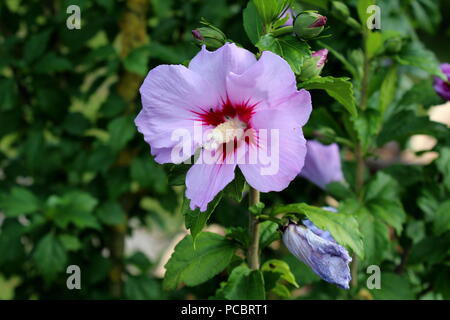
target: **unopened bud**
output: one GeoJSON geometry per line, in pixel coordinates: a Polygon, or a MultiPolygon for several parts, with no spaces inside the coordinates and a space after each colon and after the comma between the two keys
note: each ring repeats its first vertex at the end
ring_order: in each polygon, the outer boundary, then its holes
{"type": "Polygon", "coordinates": [[[209,49],[216,49],[222,46],[226,43],[226,37],[224,33],[219,29],[212,26],[205,26],[192,30],[192,34],[197,43],[201,45],[205,45],[209,49]]]}
{"type": "Polygon", "coordinates": [[[328,49],[322,49],[315,52],[313,52],[311,56],[305,59],[301,72],[300,76],[300,80],[304,81],[320,75],[321,72],[326,62],[328,53],[328,49]]]}
{"type": "Polygon", "coordinates": [[[294,22],[294,31],[296,35],[300,38],[305,39],[311,39],[318,36],[323,30],[326,24],[327,18],[315,12],[311,11],[306,11],[299,14],[296,18],[294,22]]]}

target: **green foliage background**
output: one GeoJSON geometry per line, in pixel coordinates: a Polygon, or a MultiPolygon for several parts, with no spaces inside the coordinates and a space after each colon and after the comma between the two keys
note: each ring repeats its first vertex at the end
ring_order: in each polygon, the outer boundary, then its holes
{"type": "MultiPolygon", "coordinates": [[[[312,89],[314,111],[305,131],[307,137],[318,136],[330,142],[337,141],[350,150],[356,134],[369,161],[362,201],[340,185],[329,192],[341,202],[340,210],[357,216],[366,256],[358,265],[359,285],[348,292],[322,281],[283,248],[265,247],[262,252],[263,261],[275,259],[275,270],[264,264],[261,272],[250,271],[239,265],[242,259],[234,253],[237,246],[245,247],[246,205],[240,205],[229,189],[209,220],[230,229],[232,241],[211,233],[200,233],[195,241],[207,258],[198,265],[188,236],[176,247],[192,264],[185,266],[171,260],[164,290],[162,280],[151,275],[157,264],[140,251],[129,255],[124,250],[124,239],[141,227],[162,229],[166,234],[175,235],[182,224],[183,188],[179,186],[177,168],[157,165],[149,155],[149,148],[132,123],[141,105],[137,90],[148,70],[160,64],[187,62],[198,50],[190,35],[202,17],[221,29],[230,39],[256,52],[257,47],[276,51],[268,41],[252,44],[243,29],[242,14],[248,0],[89,0],[71,1],[5,0],[0,3],[0,299],[85,299],[108,298],[144,299],[225,298],[286,298],[297,285],[303,290],[298,299],[450,299],[450,135],[447,127],[430,121],[426,115],[428,108],[442,102],[431,87],[432,75],[437,70],[433,51],[441,61],[450,61],[450,2],[427,0],[381,0],[383,30],[394,30],[410,42],[394,55],[383,52],[387,44],[371,33],[368,50],[374,57],[383,56],[396,61],[395,68],[381,58],[374,64],[370,81],[368,108],[352,121],[342,104],[352,113],[353,90],[336,102],[322,90],[329,86],[318,82],[303,83],[303,87],[312,89]],[[386,167],[377,162],[377,149],[394,140],[402,149],[406,147],[409,137],[419,133],[431,134],[439,141],[434,148],[441,156],[427,166],[396,163],[386,167]],[[382,267],[382,290],[366,290],[366,267],[372,264],[382,267]],[[65,269],[74,263],[82,269],[82,290],[67,290],[65,269]],[[66,29],[67,8],[71,3],[81,6],[82,30],[66,29]]],[[[331,10],[330,0],[308,1],[297,2],[298,7],[316,9],[327,16],[332,36],[311,44],[315,51],[325,45],[332,49],[323,74],[351,78],[357,102],[363,65],[360,35],[331,10]]],[[[283,193],[262,195],[267,209],[279,204],[304,202],[320,206],[324,204],[326,193],[299,177],[283,193]]],[[[278,238],[277,227],[265,222],[262,243],[266,246],[278,238]]],[[[347,182],[354,182],[355,163],[352,157],[345,157],[344,169],[347,182]]],[[[356,1],[348,1],[352,16],[357,17],[356,1]]],[[[341,86],[338,92],[350,90],[345,83],[327,78],[341,86]]],[[[287,53],[286,60],[295,62],[297,57],[287,53]]]]}

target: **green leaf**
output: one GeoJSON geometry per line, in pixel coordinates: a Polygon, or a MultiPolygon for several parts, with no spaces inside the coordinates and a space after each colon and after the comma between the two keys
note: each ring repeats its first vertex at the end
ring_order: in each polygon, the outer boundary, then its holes
{"type": "Polygon", "coordinates": [[[125,59],[123,63],[126,70],[139,75],[144,76],[148,73],[148,64],[150,56],[150,50],[148,46],[141,46],[131,51],[125,59]]]}
{"type": "Polygon", "coordinates": [[[59,236],[59,239],[62,244],[67,251],[75,251],[79,250],[82,246],[82,244],[78,238],[72,235],[67,234],[63,234],[59,236]]]}
{"type": "Polygon", "coordinates": [[[133,120],[133,116],[129,115],[127,116],[123,116],[115,119],[111,121],[108,125],[108,131],[110,135],[109,145],[113,151],[117,152],[125,147],[128,142],[133,138],[136,132],[135,126],[133,120]]]}
{"type": "Polygon", "coordinates": [[[7,217],[16,217],[20,215],[27,214],[34,212],[39,209],[40,206],[39,201],[35,195],[30,191],[22,187],[12,187],[10,194],[4,194],[0,195],[0,210],[4,211],[7,217]]]}
{"type": "Polygon", "coordinates": [[[184,215],[185,219],[185,224],[186,228],[190,230],[193,240],[194,246],[195,246],[197,237],[203,229],[205,227],[206,223],[213,212],[222,198],[223,193],[221,191],[214,199],[214,200],[209,203],[206,211],[201,213],[200,209],[192,210],[190,208],[190,199],[184,198],[182,210],[182,214],[184,215]]]}
{"type": "MultiPolygon", "coordinates": [[[[0,111],[12,110],[16,105],[18,98],[18,92],[16,84],[14,80],[15,79],[6,78],[8,79],[0,79],[0,111]]],[[[4,116],[2,113],[2,117],[4,116]]]]}
{"type": "Polygon", "coordinates": [[[389,70],[385,77],[380,89],[380,101],[379,106],[380,114],[383,115],[388,107],[393,101],[395,97],[397,86],[396,88],[397,82],[397,66],[393,65],[389,70]]]}
{"type": "Polygon", "coordinates": [[[420,44],[417,42],[411,42],[409,45],[405,46],[402,50],[396,57],[396,59],[400,64],[417,67],[431,74],[441,78],[444,80],[447,80],[447,78],[442,72],[439,65],[439,62],[433,52],[426,49],[420,44]]]}
{"type": "Polygon", "coordinates": [[[445,133],[448,129],[443,124],[431,121],[428,116],[417,116],[413,111],[405,110],[397,113],[392,116],[385,122],[381,131],[377,138],[377,144],[381,146],[390,141],[399,141],[401,142],[416,134],[426,134],[434,136],[445,133]]]}
{"type": "Polygon", "coordinates": [[[128,277],[125,283],[125,295],[127,299],[136,300],[152,300],[159,299],[163,298],[159,283],[156,280],[145,275],[140,275],[138,276],[128,276],[128,277]]]}
{"type": "Polygon", "coordinates": [[[69,224],[73,224],[79,228],[94,228],[98,229],[100,227],[93,213],[93,209],[97,204],[97,200],[89,194],[81,191],[66,192],[62,197],[54,196],[50,197],[47,202],[47,211],[46,213],[49,218],[54,219],[54,221],[60,228],[67,228],[69,224]]]}
{"type": "Polygon", "coordinates": [[[287,7],[292,1],[288,0],[252,0],[259,15],[266,24],[269,24],[281,15],[283,9],[287,7]]]}
{"type": "Polygon", "coordinates": [[[403,224],[406,220],[406,214],[403,209],[402,205],[400,201],[378,201],[367,206],[368,211],[375,217],[386,223],[390,226],[394,227],[394,228],[399,236],[403,229],[403,224]]]}
{"type": "MultiPolygon", "coordinates": [[[[369,31],[367,35],[366,45],[368,58],[371,59],[375,56],[380,53],[383,48],[383,40],[381,32],[379,32],[369,31]]],[[[363,27],[366,27],[365,23],[363,27]]]]}
{"type": "Polygon", "coordinates": [[[264,279],[261,271],[257,270],[253,270],[249,269],[246,265],[242,265],[233,269],[226,285],[222,290],[225,298],[229,300],[265,300],[265,292],[264,279]]]}
{"type": "Polygon", "coordinates": [[[359,230],[357,220],[352,216],[343,212],[336,213],[302,203],[298,203],[294,204],[290,204],[275,208],[273,214],[288,213],[297,213],[306,215],[308,219],[312,221],[318,228],[329,231],[336,241],[338,243],[342,245],[347,246],[353,250],[359,257],[363,258],[364,256],[363,244],[359,230]]]}
{"type": "Polygon", "coordinates": [[[364,191],[365,197],[365,201],[368,202],[372,200],[376,200],[380,199],[385,200],[397,200],[398,189],[398,185],[396,181],[392,177],[387,174],[383,172],[379,171],[376,175],[370,182],[367,186],[364,191]]]}
{"type": "Polygon", "coordinates": [[[295,74],[300,74],[303,63],[305,57],[309,57],[311,53],[309,46],[306,42],[298,39],[290,35],[285,36],[281,37],[275,37],[269,34],[265,34],[267,35],[262,36],[256,45],[261,51],[270,51],[280,56],[286,60],[295,74]]]}
{"type": "Polygon", "coordinates": [[[408,262],[409,265],[424,263],[428,265],[431,265],[442,262],[448,254],[448,249],[450,245],[450,240],[448,237],[440,236],[436,236],[432,237],[430,236],[425,238],[418,243],[412,247],[408,262]]]}
{"type": "Polygon", "coordinates": [[[446,232],[450,230],[450,200],[447,200],[441,204],[435,214],[434,225],[433,224],[434,233],[437,235],[441,235],[446,232]]]}
{"type": "Polygon", "coordinates": [[[34,252],[33,257],[34,262],[36,266],[39,271],[47,280],[51,280],[55,277],[57,273],[61,272],[65,269],[67,262],[67,255],[64,247],[59,240],[53,233],[49,233],[39,241],[34,252]]]}
{"type": "Polygon", "coordinates": [[[59,56],[53,52],[49,52],[40,59],[37,62],[34,68],[35,73],[52,74],[58,72],[66,71],[72,69],[73,67],[72,63],[67,59],[63,57],[59,56]]]}
{"type": "Polygon", "coordinates": [[[105,224],[113,226],[118,225],[124,224],[126,221],[126,214],[120,204],[115,201],[108,201],[103,204],[98,208],[97,215],[100,221],[105,224]]]}
{"type": "Polygon", "coordinates": [[[440,150],[440,154],[438,159],[436,160],[436,164],[439,171],[443,174],[444,180],[444,184],[449,192],[450,190],[450,149],[449,147],[445,147],[441,149],[440,150]]]}
{"type": "Polygon", "coordinates": [[[328,76],[326,77],[317,77],[306,81],[301,84],[302,88],[309,90],[316,89],[321,89],[326,91],[328,95],[329,95],[345,107],[345,108],[354,118],[357,114],[357,112],[353,90],[353,86],[349,79],[344,77],[338,78],[328,76]]]}
{"type": "Polygon", "coordinates": [[[263,25],[264,25],[263,21],[259,15],[255,6],[253,2],[249,1],[247,6],[243,12],[243,18],[244,28],[247,35],[251,42],[256,45],[260,38],[263,33],[263,25]]]}
{"type": "Polygon", "coordinates": [[[47,30],[36,34],[34,34],[28,38],[24,47],[24,60],[29,63],[40,57],[44,52],[46,48],[51,34],[50,30],[47,30]]]}
{"type": "Polygon", "coordinates": [[[222,236],[213,233],[203,232],[198,235],[198,243],[195,249],[194,249],[192,236],[188,235],[181,241],[177,245],[169,261],[165,266],[166,270],[164,281],[164,287],[168,289],[175,289],[180,283],[184,283],[188,286],[195,286],[208,280],[226,268],[230,262],[235,250],[231,243],[222,236]]]}
{"type": "Polygon", "coordinates": [[[237,170],[236,174],[235,175],[235,179],[225,187],[224,192],[225,196],[229,197],[234,200],[238,202],[242,202],[243,194],[246,183],[245,177],[243,175],[240,170],[237,170]]]}
{"type": "Polygon", "coordinates": [[[370,290],[376,300],[412,300],[415,298],[410,284],[408,281],[408,277],[396,275],[395,273],[381,272],[381,289],[370,290]]]}
{"type": "Polygon", "coordinates": [[[366,24],[368,17],[372,14],[367,13],[367,8],[370,6],[375,4],[375,0],[358,0],[357,5],[357,10],[360,21],[363,27],[363,28],[367,28],[366,25],[366,24]]]}
{"type": "Polygon", "coordinates": [[[364,249],[365,256],[364,257],[364,263],[368,265],[373,264],[380,264],[388,249],[390,244],[389,235],[389,230],[387,226],[382,222],[375,218],[368,212],[362,212],[358,217],[360,228],[361,233],[363,237],[364,249]]]}
{"type": "Polygon", "coordinates": [[[162,194],[168,191],[168,179],[166,174],[162,167],[156,164],[152,158],[146,157],[144,158],[135,158],[131,165],[131,178],[139,183],[141,187],[150,189],[158,193],[162,194]]]}
{"type": "Polygon", "coordinates": [[[261,271],[268,271],[277,273],[282,274],[280,278],[284,280],[290,284],[298,288],[298,284],[295,278],[295,277],[291,271],[289,266],[285,261],[274,259],[272,259],[267,261],[261,266],[261,271]]]}
{"type": "Polygon", "coordinates": [[[185,185],[185,181],[187,172],[190,169],[191,165],[187,164],[175,164],[177,165],[172,165],[168,174],[168,182],[170,186],[178,186],[185,185]]]}
{"type": "Polygon", "coordinates": [[[14,265],[14,262],[17,261],[25,256],[25,252],[24,247],[21,241],[22,236],[24,227],[15,219],[5,219],[0,227],[0,266],[10,265],[14,265]]]}
{"type": "Polygon", "coordinates": [[[278,231],[278,224],[274,222],[270,221],[265,221],[259,224],[260,228],[260,248],[262,249],[266,247],[272,243],[274,241],[279,239],[280,235],[278,231]]]}
{"type": "Polygon", "coordinates": [[[422,80],[418,82],[410,89],[404,94],[398,104],[399,106],[403,106],[404,108],[408,108],[412,105],[421,105],[426,108],[437,105],[441,104],[442,102],[441,98],[437,94],[433,87],[433,80],[429,78],[422,80]]]}

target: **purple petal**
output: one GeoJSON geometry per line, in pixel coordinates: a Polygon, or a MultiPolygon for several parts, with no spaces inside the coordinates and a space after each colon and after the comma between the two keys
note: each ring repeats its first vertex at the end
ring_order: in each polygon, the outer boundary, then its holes
{"type": "Polygon", "coordinates": [[[238,47],[234,44],[228,43],[214,51],[208,51],[204,45],[201,50],[191,61],[188,68],[198,74],[218,92],[218,97],[225,101],[227,97],[226,78],[230,73],[237,74],[241,74],[258,61],[250,51],[238,47]]]}
{"type": "Polygon", "coordinates": [[[207,210],[208,203],[212,201],[219,192],[234,179],[234,171],[237,164],[231,164],[221,163],[222,156],[222,152],[210,153],[209,151],[203,150],[202,154],[194,165],[188,170],[186,178],[186,196],[190,201],[190,206],[192,210],[199,208],[202,212],[207,210]]]}
{"type": "Polygon", "coordinates": [[[252,144],[249,149],[249,153],[257,155],[258,159],[257,163],[238,164],[247,181],[254,188],[263,192],[280,191],[286,188],[289,184],[299,173],[303,167],[306,151],[306,142],[303,136],[301,127],[307,120],[311,111],[311,100],[309,92],[302,90],[293,95],[277,108],[261,110],[257,111],[252,120],[252,125],[258,133],[258,145],[252,144]]]}
{"type": "Polygon", "coordinates": [[[279,56],[269,51],[264,51],[258,61],[242,74],[231,73],[227,79],[227,87],[230,100],[237,103],[248,101],[252,106],[256,104],[258,109],[265,108],[270,108],[278,106],[283,101],[288,99],[297,92],[295,76],[287,62],[279,56]]]}
{"type": "Polygon", "coordinates": [[[326,185],[335,181],[344,181],[341,165],[341,163],[338,144],[324,145],[317,141],[309,140],[307,143],[307,152],[304,166],[300,174],[303,178],[304,177],[324,190],[326,185]]]}

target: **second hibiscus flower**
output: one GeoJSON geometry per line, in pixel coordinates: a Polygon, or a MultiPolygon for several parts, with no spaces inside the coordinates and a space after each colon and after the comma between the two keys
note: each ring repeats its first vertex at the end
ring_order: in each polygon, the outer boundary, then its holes
{"type": "Polygon", "coordinates": [[[143,107],[135,121],[138,128],[151,148],[151,153],[159,163],[181,163],[196,154],[196,160],[186,175],[186,196],[190,201],[191,209],[199,208],[205,211],[209,202],[228,184],[234,179],[235,167],[239,167],[250,186],[262,192],[281,191],[299,174],[303,166],[306,153],[306,144],[301,128],[307,121],[312,109],[310,94],[304,90],[297,91],[295,76],[286,61],[271,52],[263,52],[258,61],[252,53],[233,44],[228,43],[212,53],[204,48],[191,61],[188,68],[181,65],[161,65],[150,71],[140,89],[143,107]],[[180,144],[180,135],[184,140],[180,144]]]}

